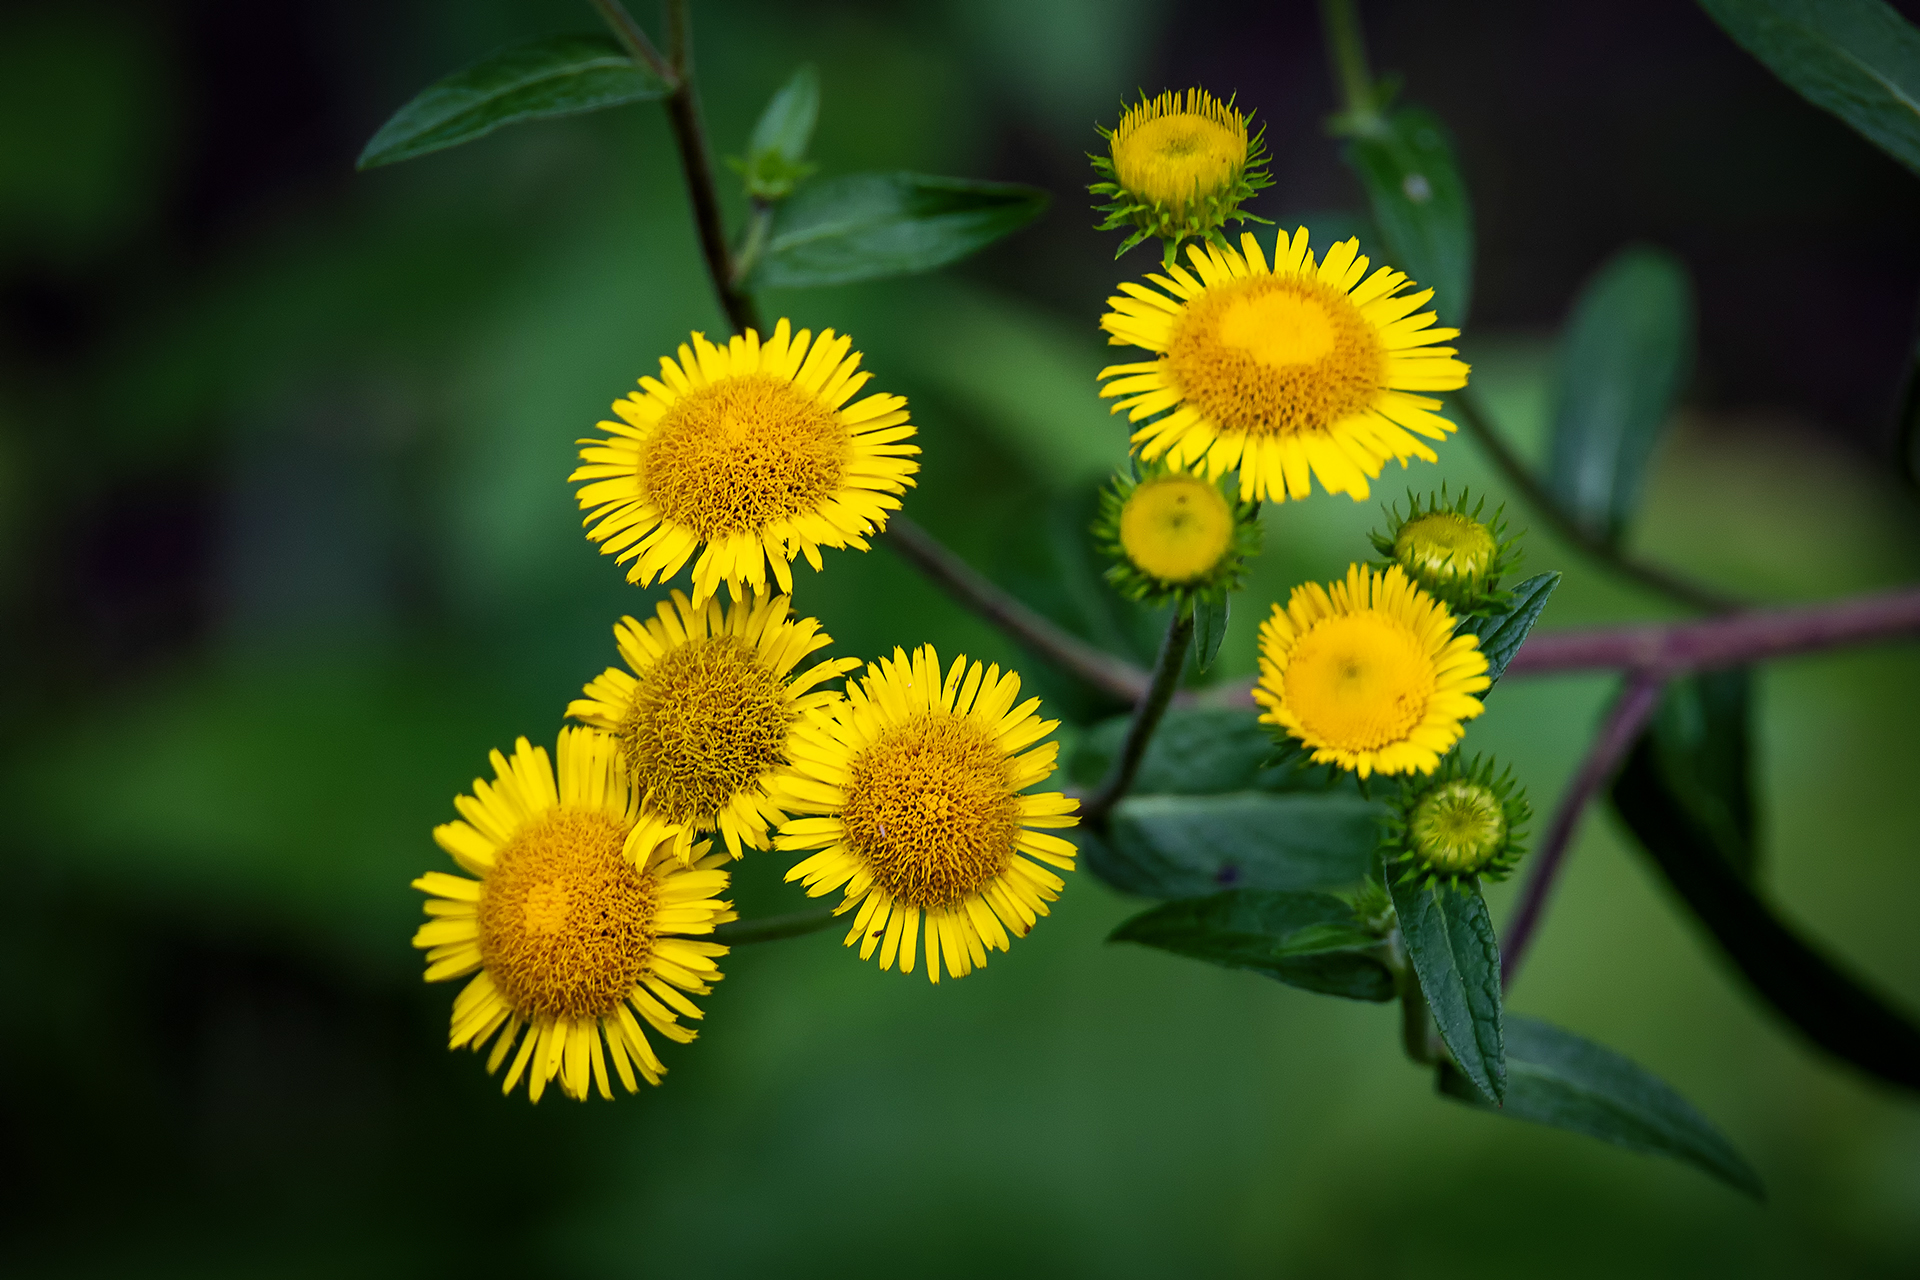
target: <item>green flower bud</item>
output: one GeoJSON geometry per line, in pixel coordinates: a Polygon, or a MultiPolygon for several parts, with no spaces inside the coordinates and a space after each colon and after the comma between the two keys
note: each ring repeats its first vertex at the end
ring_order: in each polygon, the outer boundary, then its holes
{"type": "Polygon", "coordinates": [[[1492,758],[1463,761],[1455,753],[1431,777],[1403,782],[1398,796],[1392,800],[1383,857],[1389,868],[1398,868],[1401,880],[1504,880],[1523,855],[1524,828],[1531,816],[1531,808],[1507,771],[1496,775],[1492,758]]]}
{"type": "Polygon", "coordinates": [[[1457,500],[1450,500],[1444,487],[1438,495],[1428,494],[1425,500],[1409,492],[1409,513],[1402,518],[1397,506],[1388,509],[1389,531],[1370,535],[1374,547],[1386,560],[1375,562],[1376,569],[1395,563],[1431,594],[1447,602],[1459,615],[1482,614],[1504,607],[1510,596],[1499,587],[1518,559],[1513,553],[1518,539],[1504,539],[1505,526],[1500,509],[1487,522],[1480,519],[1485,499],[1469,507],[1470,494],[1463,490],[1457,500]]]}

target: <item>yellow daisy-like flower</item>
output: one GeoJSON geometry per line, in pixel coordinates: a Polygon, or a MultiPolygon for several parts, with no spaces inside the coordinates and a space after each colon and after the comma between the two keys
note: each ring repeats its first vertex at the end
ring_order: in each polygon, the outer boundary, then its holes
{"type": "Polygon", "coordinates": [[[1316,763],[1335,763],[1362,776],[1432,771],[1463,734],[1462,722],[1480,715],[1484,706],[1474,695],[1489,688],[1488,665],[1473,633],[1454,635],[1456,620],[1448,608],[1413,584],[1397,564],[1382,573],[1357,564],[1350,567],[1346,580],[1326,588],[1312,582],[1295,588],[1284,611],[1277,603],[1260,632],[1260,675],[1252,695],[1266,710],[1260,721],[1277,726],[1309,748],[1316,763]]]}
{"type": "Polygon", "coordinates": [[[1237,110],[1201,89],[1189,89],[1184,96],[1170,91],[1127,108],[1108,140],[1113,174],[1117,185],[1140,202],[1161,206],[1179,215],[1200,200],[1228,195],[1248,163],[1250,140],[1246,120],[1237,110]]]}
{"type": "Polygon", "coordinates": [[[775,842],[782,850],[819,850],[790,869],[786,880],[802,880],[810,897],[845,888],[836,914],[858,909],[846,945],[859,941],[862,961],[879,951],[881,967],[912,973],[923,919],[928,977],[937,983],[943,953],[948,974],[958,978],[985,964],[987,949],[1008,949],[1008,931],[1024,937],[1065,884],[1040,862],[1071,871],[1076,851],[1069,842],[1038,829],[1077,825],[1077,802],[1058,792],[1021,794],[1054,771],[1059,744],[1032,745],[1058,725],[1037,716],[1038,698],[1017,705],[1020,677],[957,657],[942,680],[937,652],[929,645],[872,664],[835,712],[803,723],[795,743],[796,777],[785,782],[785,804],[804,815],[785,822],[775,842]]]}
{"type": "Polygon", "coordinates": [[[677,590],[646,623],[627,616],[615,628],[616,643],[632,674],[611,667],[584,688],[585,697],[569,704],[568,715],[611,732],[618,742],[621,765],[640,805],[679,827],[674,851],[683,861],[691,859],[693,832],[719,830],[732,857],[742,857],[742,846],[767,849],[769,829],[787,816],[771,796],[789,766],[791,739],[802,718],[839,700],[839,693],[816,687],[860,665],[856,658],[823,660],[794,675],[801,659],[832,642],[815,619],[790,619],[790,598],[758,592],[726,609],[715,599],[696,606],[677,590]]]}
{"type": "Polygon", "coordinates": [[[1433,292],[1404,293],[1411,283],[1403,273],[1384,267],[1370,273],[1355,238],[1334,245],[1317,268],[1304,226],[1292,238],[1278,237],[1272,269],[1251,233],[1241,237],[1241,253],[1207,244],[1187,248],[1196,275],[1178,266],[1148,277],[1163,293],[1128,282],[1100,322],[1114,345],[1134,345],[1158,353],[1154,361],[1111,366],[1101,371],[1103,398],[1123,397],[1113,406],[1135,422],[1153,419],[1132,435],[1142,454],[1218,477],[1238,466],[1241,498],[1279,501],[1308,497],[1314,476],[1326,491],[1365,500],[1386,459],[1438,459],[1415,435],[1439,440],[1456,428],[1437,412],[1441,401],[1414,393],[1464,387],[1470,368],[1437,343],[1458,336],[1456,329],[1431,328],[1435,314],[1421,311],[1433,292]]]}
{"type": "Polygon", "coordinates": [[[1235,543],[1236,515],[1215,483],[1187,473],[1175,472],[1142,481],[1123,502],[1118,521],[1118,538],[1126,556],[1144,573],[1166,583],[1184,584],[1209,575],[1235,543]]]}
{"type": "Polygon", "coordinates": [[[818,571],[821,547],[868,549],[867,535],[882,529],[918,469],[904,397],[877,393],[848,404],[872,376],[859,370],[860,353],[848,355],[851,339],[826,330],[817,342],[782,319],[764,344],[755,330],[717,347],[698,334],[661,362],[661,378],[641,378],[638,391],[611,406],[618,420],[598,423],[609,438],[581,440],[583,464],[572,473],[591,538],[629,567],[628,580],[643,585],[672,577],[699,551],[693,574],[693,603],[702,603],[726,583],[734,598],[767,585],[769,564],[781,592],[792,592],[791,561],[800,554],[818,571]]]}
{"type": "Polygon", "coordinates": [[[673,829],[640,809],[617,764],[614,740],[591,728],[562,729],[558,742],[558,778],[546,751],[519,738],[512,760],[493,751],[494,783],[479,780],[454,802],[464,819],[435,828],[434,839],[471,877],[429,871],[412,884],[430,895],[414,945],[426,950],[427,981],[443,981],[478,972],[454,1000],[449,1048],[493,1046],[486,1069],[496,1073],[519,1040],[502,1091],[510,1094],[524,1074],[534,1103],[556,1075],[565,1094],[584,1101],[591,1085],[610,1100],[608,1061],[628,1092],[637,1091],[636,1075],[655,1085],[666,1070],[648,1041],[642,1022],[672,1041],[687,1042],[696,1034],[678,1019],[703,1017],[685,993],[706,995],[722,976],[715,962],[728,948],[696,937],[735,917],[730,904],[715,897],[729,886],[723,855],[684,865],[674,856],[673,829]]]}

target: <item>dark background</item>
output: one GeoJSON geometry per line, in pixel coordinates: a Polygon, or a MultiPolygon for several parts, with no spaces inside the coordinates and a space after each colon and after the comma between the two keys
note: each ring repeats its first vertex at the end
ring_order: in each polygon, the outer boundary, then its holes
{"type": "MultiPolygon", "coordinates": [[[[659,1273],[1464,1274],[1911,1275],[1920,1264],[1920,1119],[1911,1105],[1812,1055],[1745,998],[1606,817],[1591,820],[1516,1004],[1620,1047],[1682,1086],[1758,1162],[1775,1195],[1759,1210],[1687,1170],[1456,1109],[1395,1055],[1392,1015],[1100,941],[1134,906],[1081,873],[1051,922],[969,981],[934,989],[859,965],[826,934],[737,953],[697,1044],[668,1052],[668,1084],[615,1106],[502,1100],[476,1061],[441,1050],[450,988],[420,985],[410,877],[443,861],[426,836],[496,744],[551,737],[567,697],[612,656],[610,622],[651,605],[581,538],[565,477],[577,436],[690,328],[718,332],[665,130],[652,107],[527,127],[370,175],[351,167],[367,136],[422,84],[507,42],[594,25],[585,4],[13,3],[0,8],[0,583],[5,1031],[0,1033],[0,1261],[11,1274],[659,1273]]],[[[1627,242],[1663,244],[1687,261],[1700,294],[1701,356],[1687,411],[1658,463],[1636,542],[1644,553],[1763,600],[1816,599],[1920,576],[1920,517],[1891,465],[1893,411],[1920,299],[1920,182],[1773,80],[1688,4],[1366,4],[1374,58],[1454,129],[1481,236],[1467,357],[1506,429],[1537,456],[1554,331],[1584,277],[1627,242]]],[[[736,152],[763,100],[803,58],[824,76],[816,156],[827,170],[905,168],[1039,183],[1057,198],[1037,227],[943,276],[765,299],[769,312],[852,332],[883,386],[911,396],[927,458],[908,510],[982,567],[1085,635],[1139,652],[1151,622],[1109,606],[1085,562],[1089,492],[1124,440],[1093,395],[1101,298],[1150,262],[1089,229],[1084,154],[1125,93],[1200,83],[1258,110],[1275,162],[1263,214],[1326,219],[1362,204],[1321,123],[1333,104],[1313,5],[1116,3],[752,4],[694,6],[715,149],[736,152]]],[[[1787,663],[1765,676],[1760,760],[1770,882],[1793,916],[1910,1003],[1920,998],[1912,797],[1920,675],[1912,646],[1787,663]]],[[[850,654],[921,642],[1017,662],[1074,729],[1114,710],[1046,672],[878,551],[835,554],[798,592],[850,654]]],[[[1270,512],[1267,553],[1225,649],[1224,674],[1245,675],[1265,602],[1360,555],[1374,506],[1323,497],[1270,512]]],[[[1471,739],[1515,761],[1543,804],[1573,767],[1605,680],[1505,684],[1471,739]]],[[[1547,626],[1660,615],[1663,609],[1536,534],[1529,564],[1571,570],[1547,626]]],[[[795,903],[770,854],[742,863],[737,897],[750,915],[795,903]]],[[[1488,481],[1470,442],[1408,479],[1488,481]]]]}

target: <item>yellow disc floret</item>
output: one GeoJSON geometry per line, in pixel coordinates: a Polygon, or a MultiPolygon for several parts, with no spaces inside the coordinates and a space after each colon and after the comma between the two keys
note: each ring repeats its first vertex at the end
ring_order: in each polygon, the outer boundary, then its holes
{"type": "Polygon", "coordinates": [[[1487,664],[1474,634],[1454,635],[1455,619],[1446,606],[1415,587],[1397,565],[1382,573],[1354,564],[1345,581],[1326,588],[1308,583],[1295,589],[1284,611],[1278,604],[1260,632],[1260,677],[1253,696],[1266,710],[1261,721],[1275,725],[1310,749],[1316,763],[1333,763],[1360,774],[1430,773],[1462,734],[1461,723],[1482,713],[1482,703],[1473,695],[1488,687],[1487,664]]]}
{"type": "Polygon", "coordinates": [[[858,943],[863,961],[879,950],[881,967],[913,971],[923,923],[928,977],[937,983],[943,953],[948,974],[957,978],[986,963],[986,950],[1009,948],[1008,931],[1024,937],[1065,884],[1042,864],[1072,870],[1075,846],[1041,829],[1076,825],[1077,802],[1058,792],[1025,793],[1054,771],[1059,744],[1033,745],[1058,725],[1037,717],[1038,698],[1017,704],[1020,679],[961,657],[943,675],[932,645],[871,664],[830,716],[810,718],[799,730],[796,777],[787,783],[783,802],[802,816],[784,823],[775,843],[784,850],[816,850],[786,873],[815,897],[845,887],[837,912],[856,912],[846,945],[858,943]]]}
{"type": "Polygon", "coordinates": [[[1175,473],[1148,479],[1139,484],[1127,498],[1120,512],[1119,535],[1124,552],[1139,570],[1163,582],[1181,585],[1209,575],[1234,545],[1236,520],[1225,496],[1214,483],[1188,474],[1175,473]]]}
{"type": "Polygon", "coordinates": [[[855,659],[826,660],[797,671],[803,658],[832,642],[814,619],[791,619],[789,598],[758,593],[727,608],[714,599],[697,606],[677,591],[646,623],[627,617],[615,628],[616,643],[632,674],[612,667],[587,685],[584,697],[570,704],[568,714],[613,733],[627,778],[644,808],[679,827],[675,851],[689,858],[694,831],[720,831],[729,852],[738,858],[746,847],[767,848],[769,829],[786,816],[769,794],[789,767],[792,736],[801,718],[831,704],[839,695],[818,686],[859,665],[855,659]]]}
{"type": "Polygon", "coordinates": [[[592,539],[629,566],[629,580],[644,585],[674,576],[695,556],[692,599],[701,604],[725,584],[734,598],[767,587],[769,567],[780,591],[791,592],[791,561],[802,554],[817,571],[822,547],[868,549],[867,535],[882,528],[918,469],[905,399],[883,393],[852,400],[869,379],[848,339],[825,330],[816,343],[807,329],[795,334],[783,318],[765,343],[753,329],[718,347],[696,332],[675,359],[662,357],[660,377],[640,379],[640,390],[611,406],[616,419],[598,423],[608,438],[582,441],[582,465],[572,473],[592,539]]]}
{"type": "Polygon", "coordinates": [[[474,975],[454,1000],[449,1047],[493,1045],[486,1068],[497,1073],[517,1044],[502,1090],[510,1093],[524,1076],[533,1102],[557,1076],[563,1093],[583,1100],[591,1088],[611,1098],[609,1067],[629,1092],[637,1089],[636,1076],[656,1085],[665,1071],[642,1025],[673,1041],[688,1042],[695,1034],[678,1020],[703,1016],[686,994],[709,995],[726,947],[698,938],[734,917],[731,904],[718,898],[730,882],[700,844],[690,866],[674,856],[676,829],[640,809],[622,773],[612,737],[591,728],[563,729],[557,749],[558,774],[547,752],[520,738],[512,758],[493,751],[494,781],[476,780],[471,794],[455,798],[463,819],[434,829],[435,840],[471,878],[431,871],[413,883],[429,895],[426,922],[412,940],[426,955],[429,982],[474,975]]]}
{"type": "Polygon", "coordinates": [[[1170,91],[1127,109],[1109,138],[1112,167],[1117,184],[1135,198],[1183,214],[1199,200],[1228,194],[1248,163],[1249,135],[1243,114],[1200,89],[1189,89],[1183,96],[1170,91]]]}
{"type": "Polygon", "coordinates": [[[1212,479],[1238,467],[1241,498],[1277,501],[1308,496],[1315,477],[1326,491],[1364,499],[1386,460],[1437,459],[1417,435],[1440,440],[1455,427],[1437,413],[1441,401],[1413,393],[1463,387],[1469,371],[1451,348],[1431,345],[1457,336],[1457,330],[1432,328],[1431,290],[1408,294],[1408,277],[1385,266],[1371,272],[1355,238],[1333,246],[1317,267],[1304,226],[1291,238],[1279,237],[1271,270],[1254,236],[1243,234],[1239,253],[1212,244],[1187,248],[1193,274],[1180,266],[1149,278],[1160,291],[1127,282],[1101,322],[1115,345],[1135,345],[1157,353],[1153,361],[1110,366],[1098,376],[1110,380],[1100,393],[1142,426],[1132,436],[1143,457],[1201,470],[1212,479]]]}

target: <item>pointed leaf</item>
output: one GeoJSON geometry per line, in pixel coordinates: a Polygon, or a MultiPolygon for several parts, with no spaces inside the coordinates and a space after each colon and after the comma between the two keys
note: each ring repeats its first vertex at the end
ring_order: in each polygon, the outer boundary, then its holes
{"type": "Polygon", "coordinates": [[[754,288],[800,288],[849,283],[931,270],[970,255],[1027,224],[1047,206],[1046,192],[1028,186],[902,173],[864,173],[819,180],[803,188],[780,208],[771,238],[752,276],[754,288]]]}
{"type": "Polygon", "coordinates": [[[1164,904],[1125,921],[1110,936],[1109,941],[1131,941],[1231,968],[1252,970],[1305,990],[1381,1003],[1395,997],[1394,980],[1382,957],[1382,940],[1366,932],[1345,900],[1327,893],[1244,889],[1164,904]]]}
{"type": "Polygon", "coordinates": [[[1391,258],[1375,265],[1390,265],[1406,273],[1421,288],[1434,289],[1433,305],[1444,325],[1462,325],[1469,309],[1474,259],[1474,232],[1470,203],[1454,157],[1453,145],[1438,118],[1422,108],[1408,107],[1390,115],[1379,133],[1354,138],[1344,156],[1366,186],[1372,213],[1391,258]]]}
{"type": "Polygon", "coordinates": [[[1834,114],[1916,173],[1920,173],[1920,32],[1881,0],[1701,0],[1702,6],[1733,39],[1810,102],[1834,114]]]}
{"type": "Polygon", "coordinates": [[[1631,247],[1604,264],[1583,289],[1563,332],[1554,392],[1554,409],[1547,482],[1575,523],[1595,538],[1616,542],[1638,505],[1648,467],[1690,373],[1695,339],[1695,319],[1691,285],[1684,265],[1670,253],[1646,247],[1631,247]]]}
{"type": "Polygon", "coordinates": [[[1504,612],[1487,616],[1467,617],[1456,629],[1456,634],[1471,633],[1479,636],[1481,652],[1487,657],[1489,679],[1496,683],[1535,625],[1562,577],[1561,573],[1554,571],[1526,579],[1513,588],[1511,602],[1504,612]]]}
{"type": "Polygon", "coordinates": [[[1757,823],[1751,785],[1752,673],[1747,668],[1735,668],[1676,681],[1668,686],[1648,734],[1656,766],[1670,797],[1689,813],[1691,829],[1741,874],[1751,880],[1758,861],[1757,823]]]}
{"type": "Polygon", "coordinates": [[[356,165],[362,171],[477,139],[509,123],[583,113],[632,102],[664,98],[670,87],[633,61],[607,36],[563,35],[544,38],[496,53],[433,84],[398,111],[370,140],[356,165]]]}
{"type": "Polygon", "coordinates": [[[1274,795],[1250,792],[1215,796],[1131,796],[1114,808],[1105,841],[1083,846],[1089,867],[1115,888],[1142,896],[1166,898],[1197,897],[1231,887],[1278,889],[1336,888],[1357,883],[1367,874],[1379,836],[1381,806],[1348,793],[1274,795]]]}
{"type": "Polygon", "coordinates": [[[1508,1087],[1502,1107],[1490,1107],[1458,1070],[1443,1064],[1438,1081],[1442,1093],[1490,1112],[1590,1136],[1626,1149],[1681,1160],[1759,1200],[1766,1197],[1759,1175],[1723,1135],[1676,1090],[1628,1058],[1542,1020],[1508,1014],[1505,1023],[1508,1087]]]}
{"type": "Polygon", "coordinates": [[[819,100],[818,72],[812,64],[802,64],[769,102],[751,134],[744,166],[748,195],[765,200],[780,200],[790,195],[796,182],[812,168],[804,162],[818,116],[819,100]]]}
{"type": "Polygon", "coordinates": [[[1438,1030],[1457,1067],[1480,1093],[1498,1104],[1507,1086],[1503,1047],[1499,946],[1478,882],[1411,884],[1390,875],[1390,887],[1405,947],[1438,1030]]]}
{"type": "Polygon", "coordinates": [[[1212,666],[1226,633],[1230,608],[1230,595],[1222,593],[1200,597],[1194,604],[1195,623],[1193,637],[1193,651],[1197,671],[1204,673],[1212,666]]]}
{"type": "Polygon", "coordinates": [[[1675,799],[1649,735],[1637,744],[1614,784],[1611,795],[1617,810],[1677,893],[1759,995],[1817,1045],[1872,1074],[1907,1089],[1920,1090],[1920,1026],[1907,1014],[1810,944],[1773,912],[1752,882],[1734,866],[1688,806],[1675,799]]]}
{"type": "MultiPolygon", "coordinates": [[[[1167,711],[1144,754],[1132,789],[1135,795],[1201,795],[1252,790],[1300,790],[1298,774],[1266,767],[1276,752],[1275,742],[1250,708],[1176,707],[1167,711]]],[[[1116,715],[1095,725],[1082,736],[1067,766],[1070,779],[1082,787],[1095,787],[1106,775],[1123,742],[1132,717],[1116,715]]]]}

